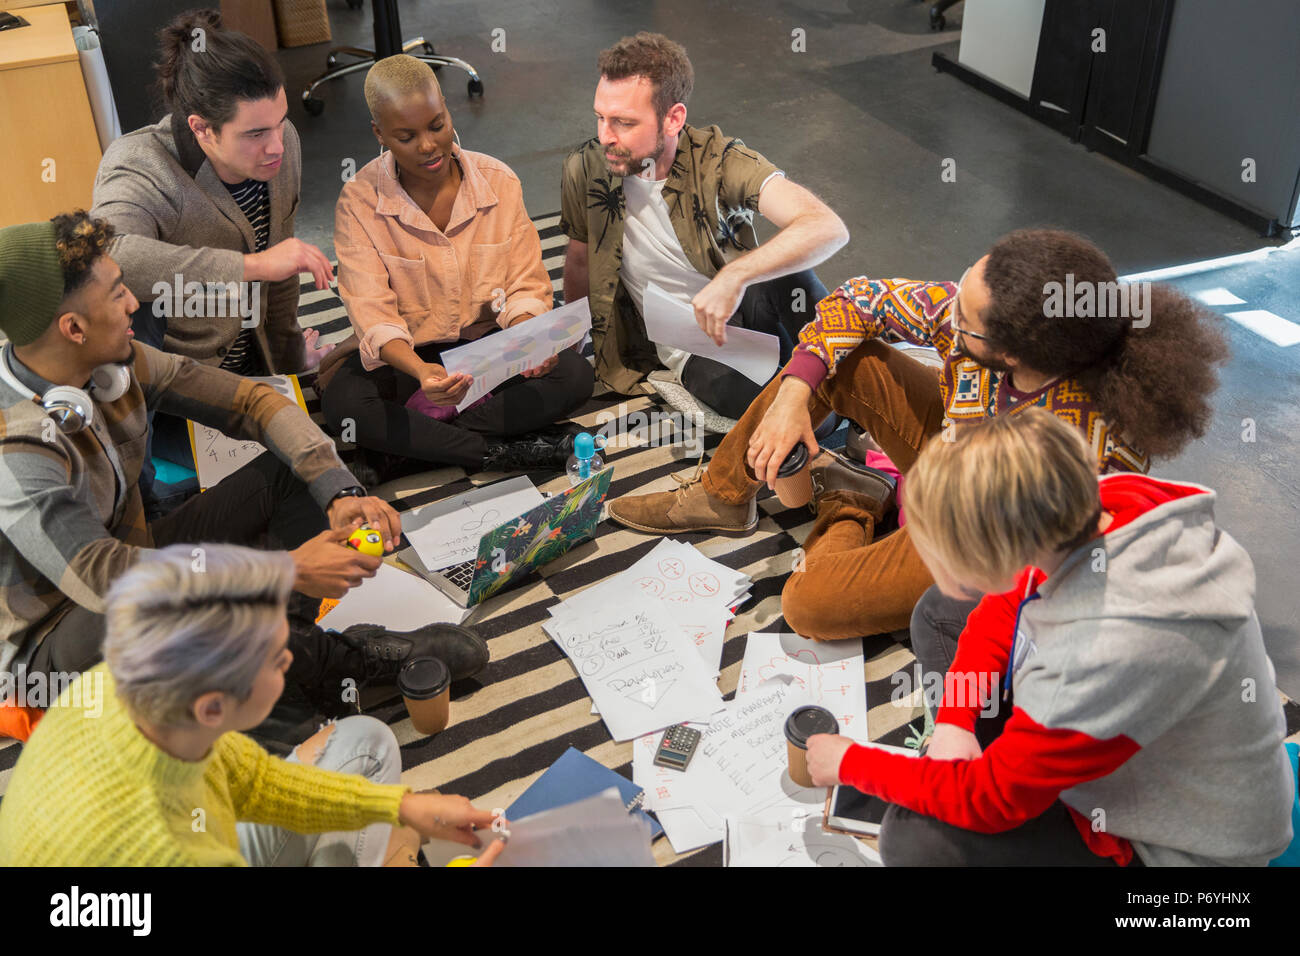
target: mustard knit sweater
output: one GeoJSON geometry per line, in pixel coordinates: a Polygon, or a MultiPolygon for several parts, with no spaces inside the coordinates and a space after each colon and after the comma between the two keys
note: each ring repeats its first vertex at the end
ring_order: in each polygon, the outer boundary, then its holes
{"type": "Polygon", "coordinates": [[[69,686],[40,722],[20,756],[0,808],[0,865],[151,866],[198,865],[247,865],[238,850],[236,821],[271,824],[302,833],[354,830],[375,822],[398,823],[398,805],[408,786],[375,784],[361,777],[275,759],[244,734],[225,733],[201,762],[171,758],[141,734],[117,696],[111,676],[102,663],[69,686]],[[102,691],[93,699],[88,681],[102,681],[102,691]]]}

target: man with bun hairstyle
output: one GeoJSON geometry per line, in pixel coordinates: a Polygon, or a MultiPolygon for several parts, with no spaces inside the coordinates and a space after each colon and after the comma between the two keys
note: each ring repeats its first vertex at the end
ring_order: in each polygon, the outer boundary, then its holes
{"type": "MultiPolygon", "coordinates": [[[[329,288],[333,268],[319,248],[294,237],[294,221],[301,194],[301,153],[298,135],[289,119],[283,74],[275,58],[248,35],[224,29],[215,9],[182,13],[159,33],[158,84],[167,113],[156,123],[122,135],[105,150],[94,184],[92,215],[107,220],[116,230],[108,253],[121,265],[127,287],[142,304],[132,322],[140,342],[242,375],[253,376],[300,372],[314,367],[327,350],[316,350],[316,331],[304,333],[298,322],[299,273],[312,273],[318,289],[329,288]]],[[[186,422],[166,415],[152,422],[150,454],[146,456],[142,489],[151,518],[169,509],[165,486],[155,489],[152,455],[193,468],[186,422]]]]}

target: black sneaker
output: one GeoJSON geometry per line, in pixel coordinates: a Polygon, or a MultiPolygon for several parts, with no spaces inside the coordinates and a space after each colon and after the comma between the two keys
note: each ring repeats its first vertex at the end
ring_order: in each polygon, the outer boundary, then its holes
{"type": "Polygon", "coordinates": [[[470,629],[452,624],[436,623],[408,632],[394,632],[377,625],[359,624],[346,628],[338,637],[350,650],[343,661],[344,665],[354,667],[353,674],[367,683],[375,682],[392,683],[404,662],[413,657],[436,657],[448,667],[453,681],[474,676],[486,666],[490,655],[486,642],[470,629]]]}

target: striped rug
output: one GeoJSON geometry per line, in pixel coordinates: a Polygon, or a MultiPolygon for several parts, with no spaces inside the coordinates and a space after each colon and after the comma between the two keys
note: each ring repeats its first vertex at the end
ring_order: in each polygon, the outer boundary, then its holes
{"type": "MultiPolygon", "coordinates": [[[[484,808],[506,807],[571,746],[631,778],[631,743],[614,743],[600,717],[590,714],[591,701],[569,661],[541,629],[550,607],[592,584],[629,567],[659,541],[607,521],[599,526],[595,540],[579,547],[524,584],[485,603],[474,623],[490,646],[491,662],[476,679],[453,685],[452,725],[432,739],[415,733],[399,698],[367,699],[367,712],[390,724],[402,745],[404,781],[416,788],[463,794],[484,808]]],[[[734,695],[748,632],[787,630],[780,606],[781,589],[792,567],[793,553],[812,526],[808,509],[788,510],[766,491],[759,501],[760,526],[746,538],[731,538],[701,533],[677,536],[712,558],[753,578],[752,593],[726,632],[719,686],[728,700],[734,695]]],[[[900,745],[922,725],[919,695],[892,703],[896,674],[911,674],[915,661],[903,634],[864,638],[869,733],[872,740],[900,745]]],[[[666,434],[657,445],[615,440],[606,451],[614,471],[610,496],[675,488],[671,477],[695,464],[666,434]]],[[[378,489],[401,512],[501,477],[448,467],[404,478],[378,489]]],[[[318,328],[327,343],[347,337],[350,328],[341,302],[333,291],[321,292],[304,283],[300,309],[302,326],[318,328]]],[[[649,393],[637,397],[597,396],[572,419],[593,429],[612,415],[616,419],[665,407],[657,396],[649,393]]],[[[554,215],[536,219],[546,264],[557,290],[562,269],[564,240],[554,215]]],[[[722,865],[719,844],[679,856],[663,837],[654,843],[655,860],[664,865],[722,865]]],[[[0,740],[0,793],[7,783],[21,746],[0,740]]],[[[568,487],[563,474],[532,474],[540,489],[553,493],[568,487]]],[[[1300,707],[1286,701],[1288,734],[1300,737],[1300,707]]],[[[319,422],[319,404],[307,380],[304,391],[310,410],[319,422]]],[[[706,455],[722,440],[713,434],[703,441],[706,455]]]]}
{"type": "MultiPolygon", "coordinates": [[[[507,806],[571,746],[631,778],[631,743],[614,743],[600,717],[590,714],[591,700],[568,659],[540,628],[551,606],[592,584],[629,567],[659,541],[606,520],[598,528],[596,538],[546,568],[529,582],[488,602],[473,621],[491,648],[491,663],[476,679],[453,687],[453,725],[433,738],[422,738],[412,727],[399,697],[369,704],[366,711],[390,723],[403,746],[404,782],[464,795],[486,808],[507,806]]],[[[793,553],[813,525],[807,509],[787,510],[767,492],[759,500],[760,525],[752,535],[739,539],[700,533],[677,536],[710,557],[753,578],[752,594],[727,630],[719,686],[728,700],[734,695],[748,632],[787,630],[780,608],[780,590],[792,567],[793,553]]],[[[900,745],[920,725],[921,707],[909,698],[901,706],[890,703],[892,674],[911,669],[914,659],[908,648],[886,634],[865,640],[867,700],[878,702],[868,714],[871,738],[900,745]]],[[[605,457],[614,470],[609,496],[675,489],[671,476],[695,467],[681,443],[674,444],[670,423],[653,446],[623,439],[611,441],[605,457]]],[[[499,478],[497,474],[468,474],[460,467],[448,467],[398,480],[378,490],[402,512],[499,478]]],[[[638,414],[671,410],[648,388],[641,397],[596,396],[571,419],[593,429],[605,422],[615,436],[636,432],[638,414]]],[[[318,328],[325,343],[345,338],[351,331],[341,302],[334,292],[321,292],[304,283],[300,309],[303,325],[318,328]]],[[[535,219],[542,240],[543,256],[559,302],[565,240],[554,215],[535,219]]],[[[679,857],[663,837],[653,846],[658,862],[721,865],[721,847],[716,845],[679,857]]],[[[544,493],[568,488],[564,475],[535,473],[531,477],[544,493]]],[[[708,435],[702,443],[707,456],[721,440],[721,435],[708,435]]],[[[314,393],[305,387],[309,411],[320,421],[314,393]]]]}

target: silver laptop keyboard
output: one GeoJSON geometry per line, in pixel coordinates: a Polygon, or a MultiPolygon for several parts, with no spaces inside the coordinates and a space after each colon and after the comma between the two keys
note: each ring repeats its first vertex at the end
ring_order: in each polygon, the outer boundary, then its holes
{"type": "Polygon", "coordinates": [[[475,559],[472,559],[446,568],[440,572],[443,577],[462,590],[468,592],[474,576],[475,559]]]}

